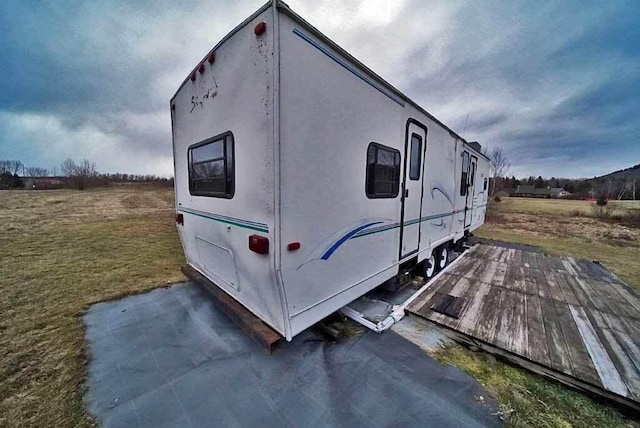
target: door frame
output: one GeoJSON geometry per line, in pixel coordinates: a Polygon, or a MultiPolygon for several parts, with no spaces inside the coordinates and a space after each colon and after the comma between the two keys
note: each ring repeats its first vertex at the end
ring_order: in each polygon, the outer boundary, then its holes
{"type": "Polygon", "coordinates": [[[404,230],[405,203],[406,185],[409,172],[407,168],[409,155],[409,144],[411,137],[409,130],[412,124],[420,128],[424,131],[424,138],[421,156],[420,177],[420,205],[419,216],[421,219],[424,190],[424,172],[426,161],[426,152],[428,136],[428,127],[412,117],[406,121],[404,136],[405,141],[404,148],[403,171],[401,194],[400,226],[399,249],[399,261],[413,254],[418,253],[420,247],[421,229],[421,222],[418,223],[418,248],[403,255],[402,250],[404,230]]]}
{"type": "Polygon", "coordinates": [[[469,163],[468,167],[467,176],[467,189],[465,201],[465,212],[464,229],[469,228],[473,220],[472,218],[474,205],[473,200],[475,196],[475,185],[476,183],[475,176],[477,172],[477,165],[478,157],[470,153],[469,163]],[[471,193],[471,206],[469,209],[469,199],[471,193]],[[471,170],[473,170],[473,174],[470,174],[471,170]]]}

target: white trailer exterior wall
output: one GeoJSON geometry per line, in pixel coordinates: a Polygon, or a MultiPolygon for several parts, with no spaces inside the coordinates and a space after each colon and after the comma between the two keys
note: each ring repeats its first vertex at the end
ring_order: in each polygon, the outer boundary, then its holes
{"type": "Polygon", "coordinates": [[[177,211],[186,217],[178,228],[188,262],[288,339],[397,274],[401,263],[414,258],[418,263],[430,256],[433,249],[443,243],[456,241],[483,223],[485,198],[484,179],[488,174],[488,160],[446,127],[346,53],[287,8],[265,5],[215,47],[215,61],[211,64],[205,59],[201,74],[197,67],[194,80],[187,78],[172,100],[172,107],[177,211]],[[229,132],[233,137],[235,191],[230,199],[196,195],[189,185],[189,149],[229,132]],[[371,142],[400,153],[400,185],[396,197],[370,198],[366,191],[368,152],[371,142]],[[468,195],[461,195],[463,151],[475,158],[476,180],[468,195]],[[269,255],[256,254],[248,249],[248,238],[252,234],[269,237],[269,255]],[[411,140],[420,141],[420,162],[411,170],[411,140]],[[258,37],[254,33],[254,27],[264,21],[267,31],[258,37]],[[300,250],[288,251],[287,243],[300,242],[300,250]]]}

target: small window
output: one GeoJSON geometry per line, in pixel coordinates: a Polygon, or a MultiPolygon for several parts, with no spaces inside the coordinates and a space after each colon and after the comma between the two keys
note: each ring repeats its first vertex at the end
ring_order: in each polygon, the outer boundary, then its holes
{"type": "Polygon", "coordinates": [[[231,131],[193,145],[188,150],[189,174],[189,187],[191,195],[227,198],[232,198],[235,190],[234,185],[234,140],[231,131]]]}
{"type": "Polygon", "coordinates": [[[475,169],[476,165],[473,161],[470,166],[471,168],[469,179],[469,185],[473,190],[475,183],[475,169]]]}
{"type": "Polygon", "coordinates": [[[484,185],[483,190],[487,191],[485,190],[487,190],[488,180],[486,177],[484,180],[484,185]]]}
{"type": "Polygon", "coordinates": [[[468,152],[463,152],[462,157],[462,169],[460,187],[460,195],[464,197],[467,193],[468,174],[469,164],[469,156],[468,152]]]}
{"type": "Polygon", "coordinates": [[[370,198],[394,198],[398,196],[399,190],[400,166],[400,151],[375,143],[370,143],[368,147],[367,154],[366,185],[366,195],[370,198]]]}
{"type": "Polygon", "coordinates": [[[410,170],[409,175],[411,180],[419,180],[421,175],[420,170],[421,163],[422,145],[422,138],[416,134],[412,134],[411,140],[410,157],[410,170]]]}

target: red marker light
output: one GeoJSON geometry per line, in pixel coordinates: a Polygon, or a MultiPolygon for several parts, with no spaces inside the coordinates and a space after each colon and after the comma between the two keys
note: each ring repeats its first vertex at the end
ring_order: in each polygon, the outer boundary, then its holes
{"type": "Polygon", "coordinates": [[[263,34],[266,30],[266,24],[265,22],[261,22],[257,24],[254,29],[254,34],[257,36],[259,36],[263,34]]]}
{"type": "Polygon", "coordinates": [[[215,60],[215,52],[213,52],[209,55],[208,60],[208,62],[211,64],[213,64],[215,60]]]}
{"type": "Polygon", "coordinates": [[[195,81],[196,77],[196,73],[194,71],[191,75],[190,79],[192,80],[190,81],[195,81]]]}
{"type": "Polygon", "coordinates": [[[175,214],[175,220],[177,224],[183,225],[184,223],[184,217],[182,213],[179,213],[175,214]]]}
{"type": "Polygon", "coordinates": [[[205,68],[204,63],[203,63],[199,65],[198,70],[201,74],[204,73],[205,68]]]}
{"type": "Polygon", "coordinates": [[[257,235],[249,235],[249,249],[259,254],[268,254],[269,250],[269,243],[268,238],[263,236],[257,235]]]}
{"type": "Polygon", "coordinates": [[[287,249],[290,251],[294,251],[299,249],[301,246],[299,242],[292,242],[287,245],[287,249]]]}

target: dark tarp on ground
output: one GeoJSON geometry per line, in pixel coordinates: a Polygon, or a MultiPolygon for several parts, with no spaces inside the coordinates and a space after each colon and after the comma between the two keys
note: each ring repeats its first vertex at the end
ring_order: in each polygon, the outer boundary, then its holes
{"type": "Polygon", "coordinates": [[[86,399],[90,411],[105,427],[164,426],[192,427],[217,426],[267,427],[274,426],[363,426],[499,426],[495,403],[477,382],[456,368],[441,365],[412,344],[391,331],[379,335],[371,332],[339,344],[328,344],[309,332],[301,334],[290,343],[285,343],[271,356],[238,329],[215,305],[204,290],[192,284],[180,284],[173,287],[92,306],[84,317],[90,354],[86,399]]]}

